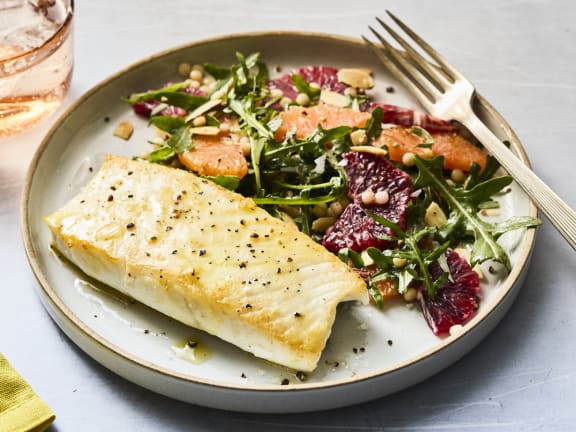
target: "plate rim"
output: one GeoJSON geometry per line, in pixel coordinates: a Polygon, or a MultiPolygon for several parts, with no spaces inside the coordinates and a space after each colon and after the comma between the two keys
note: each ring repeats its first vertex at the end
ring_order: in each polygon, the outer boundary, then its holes
{"type": "MultiPolygon", "coordinates": [[[[177,372],[158,365],[154,365],[144,359],[129,353],[97,333],[88,325],[82,322],[79,318],[60,298],[52,287],[40,263],[29,222],[30,195],[34,180],[34,175],[53,137],[71,114],[99,91],[126,73],[147,63],[182,50],[213,43],[221,43],[229,40],[267,38],[273,37],[312,38],[351,44],[360,48],[366,46],[360,38],[328,33],[299,31],[260,31],[229,34],[196,40],[159,51],[129,64],[95,84],[76,99],[58,118],[49,130],[36,150],[28,168],[21,197],[20,216],[20,227],[27,259],[39,286],[36,287],[46,307],[46,300],[58,315],[90,341],[114,356],[119,356],[124,360],[134,364],[148,371],[196,385],[243,392],[254,391],[261,393],[305,392],[347,386],[382,377],[420,363],[445,350],[452,345],[460,341],[484,321],[511,296],[516,294],[513,286],[527,269],[535,242],[536,230],[527,230],[519,248],[518,263],[500,286],[501,291],[494,300],[493,307],[478,314],[457,334],[446,338],[430,349],[393,366],[356,376],[320,382],[283,385],[279,384],[238,384],[230,382],[222,382],[177,372]]],[[[479,104],[497,121],[504,134],[511,139],[511,146],[523,163],[531,166],[525,150],[513,129],[496,109],[481,95],[477,95],[479,104]]],[[[538,212],[533,202],[528,198],[528,216],[536,217],[538,212]]],[[[88,351],[66,332],[65,332],[84,352],[88,351]]],[[[51,316],[60,328],[58,320],[51,316]]]]}

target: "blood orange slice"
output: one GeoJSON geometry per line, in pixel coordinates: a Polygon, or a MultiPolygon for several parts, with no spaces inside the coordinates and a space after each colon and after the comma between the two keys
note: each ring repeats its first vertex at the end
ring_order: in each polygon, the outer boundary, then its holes
{"type": "Polygon", "coordinates": [[[284,96],[294,100],[299,93],[292,81],[291,76],[295,74],[299,75],[310,84],[314,83],[321,88],[343,94],[349,86],[343,83],[338,80],[338,69],[333,67],[323,66],[307,66],[309,67],[300,68],[268,82],[268,89],[278,89],[282,91],[284,96]]]}
{"type": "MultiPolygon", "coordinates": [[[[472,269],[466,260],[450,249],[446,251],[446,256],[452,279],[438,290],[434,298],[430,298],[425,288],[421,288],[419,294],[420,304],[425,318],[433,333],[437,335],[449,333],[451,326],[463,324],[472,318],[478,307],[479,278],[477,273],[472,269]]],[[[439,263],[434,263],[429,270],[434,279],[439,278],[442,273],[439,263]]]]}
{"type": "Polygon", "coordinates": [[[411,126],[415,125],[423,128],[430,132],[449,131],[457,131],[458,127],[454,123],[437,118],[416,110],[389,104],[376,102],[372,102],[364,108],[368,110],[372,110],[378,106],[383,109],[383,123],[399,125],[400,126],[411,126]]]}
{"type": "Polygon", "coordinates": [[[336,222],[326,233],[323,239],[323,245],[329,250],[336,254],[341,248],[349,248],[356,251],[362,251],[370,247],[377,247],[381,249],[389,246],[390,242],[381,237],[391,235],[390,230],[377,222],[366,212],[369,211],[395,223],[405,231],[407,222],[407,209],[413,191],[411,178],[408,174],[396,167],[384,157],[370,153],[351,152],[343,154],[348,181],[348,194],[353,202],[347,206],[336,222]],[[388,195],[388,201],[384,203],[365,203],[362,198],[363,193],[369,189],[375,194],[381,191],[386,191],[388,195]]]}

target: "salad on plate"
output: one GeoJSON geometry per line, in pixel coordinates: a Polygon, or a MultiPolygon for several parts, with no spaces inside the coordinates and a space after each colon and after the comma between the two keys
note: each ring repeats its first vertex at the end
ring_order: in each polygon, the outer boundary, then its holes
{"type": "MultiPolygon", "coordinates": [[[[322,65],[299,68],[274,78],[259,54],[243,55],[238,53],[232,66],[179,64],[178,70],[184,80],[128,96],[125,100],[156,129],[151,151],[134,157],[190,171],[252,199],[270,214],[292,224],[348,264],[364,279],[373,305],[382,310],[390,299],[401,297],[410,305],[417,305],[433,333],[442,337],[463,325],[474,316],[480,301],[480,281],[483,276],[482,264],[489,263],[489,272],[498,267],[505,273],[511,270],[511,260],[498,239],[509,231],[536,227],[541,221],[531,217],[500,218],[498,196],[509,193],[512,179],[500,170],[498,164],[456,124],[437,119],[421,112],[374,100],[369,94],[375,82],[371,71],[363,68],[336,68],[322,65]]],[[[391,93],[396,90],[390,85],[385,91],[391,93]]]]}

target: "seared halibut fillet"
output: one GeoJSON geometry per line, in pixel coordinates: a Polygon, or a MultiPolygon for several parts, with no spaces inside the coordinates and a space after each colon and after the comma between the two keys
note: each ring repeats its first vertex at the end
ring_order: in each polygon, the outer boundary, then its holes
{"type": "Polygon", "coordinates": [[[45,219],[52,232],[54,247],[88,275],[181,322],[212,334],[264,359],[301,371],[312,371],[316,366],[331,331],[338,303],[351,300],[369,301],[365,283],[339,259],[292,226],[271,216],[251,200],[188,172],[142,161],[134,161],[121,157],[107,156],[100,170],[75,198],[45,219]]]}

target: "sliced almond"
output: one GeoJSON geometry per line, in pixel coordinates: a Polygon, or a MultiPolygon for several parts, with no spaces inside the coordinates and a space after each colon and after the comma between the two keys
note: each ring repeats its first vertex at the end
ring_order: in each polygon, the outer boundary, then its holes
{"type": "Polygon", "coordinates": [[[456,252],[460,257],[464,259],[469,263],[470,263],[470,252],[468,249],[458,246],[454,248],[454,252],[456,252]]]}
{"type": "Polygon", "coordinates": [[[216,107],[220,105],[222,103],[222,99],[212,99],[214,100],[210,100],[199,106],[186,117],[186,122],[187,122],[204,114],[216,107]]]}
{"type": "Polygon", "coordinates": [[[361,257],[365,267],[368,267],[374,264],[374,261],[370,256],[366,250],[365,250],[361,252],[361,257]]]}
{"type": "Polygon", "coordinates": [[[350,133],[350,137],[353,145],[358,146],[365,145],[368,141],[368,137],[365,130],[363,129],[358,129],[350,133]]]}
{"type": "Polygon", "coordinates": [[[326,232],[326,230],[330,227],[336,222],[336,218],[335,217],[325,216],[326,217],[321,217],[316,219],[312,222],[311,229],[312,231],[320,233],[326,232]]]}
{"type": "Polygon", "coordinates": [[[370,153],[370,154],[386,156],[388,153],[386,149],[368,145],[364,145],[362,146],[352,146],[351,145],[350,150],[356,152],[370,153]]]}
{"type": "Polygon", "coordinates": [[[360,68],[348,69],[339,69],[337,76],[339,81],[350,86],[361,89],[368,89],[374,87],[374,81],[369,70],[360,68]]]}
{"type": "Polygon", "coordinates": [[[118,124],[113,133],[116,136],[122,139],[127,140],[131,137],[134,130],[134,128],[132,124],[128,121],[123,121],[118,124]]]}
{"type": "Polygon", "coordinates": [[[190,129],[190,133],[194,135],[205,135],[214,136],[219,134],[220,132],[220,128],[215,126],[203,126],[201,127],[195,127],[190,129]]]}
{"type": "Polygon", "coordinates": [[[349,105],[349,98],[339,93],[323,89],[320,94],[320,101],[333,106],[345,107],[349,105]]]}
{"type": "Polygon", "coordinates": [[[424,220],[427,226],[439,227],[443,225],[447,222],[447,218],[444,212],[440,206],[433,200],[426,210],[424,220]]]}

